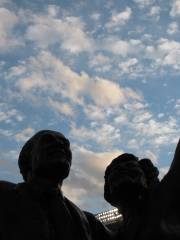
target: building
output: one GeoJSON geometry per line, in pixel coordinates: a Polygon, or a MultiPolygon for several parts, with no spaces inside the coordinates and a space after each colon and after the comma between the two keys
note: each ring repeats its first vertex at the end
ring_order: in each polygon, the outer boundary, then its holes
{"type": "Polygon", "coordinates": [[[121,214],[120,214],[118,209],[116,207],[115,209],[111,209],[113,210],[103,212],[96,214],[96,218],[104,224],[109,228],[113,230],[117,230],[120,226],[122,223],[123,218],[121,214]]]}

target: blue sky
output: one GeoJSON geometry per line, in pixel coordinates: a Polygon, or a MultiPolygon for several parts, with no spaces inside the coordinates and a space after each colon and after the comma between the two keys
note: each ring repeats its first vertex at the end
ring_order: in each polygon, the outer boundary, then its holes
{"type": "Polygon", "coordinates": [[[64,184],[64,193],[83,209],[95,212],[111,208],[103,199],[103,182],[104,170],[113,158],[124,152],[130,152],[136,154],[139,158],[148,156],[159,168],[162,176],[168,169],[173,157],[174,150],[180,135],[180,93],[180,0],[137,0],[59,1],[37,1],[0,0],[0,136],[0,179],[16,182],[22,181],[17,165],[18,154],[25,141],[40,129],[51,129],[60,131],[70,139],[73,153],[73,164],[69,178],[64,184]]]}

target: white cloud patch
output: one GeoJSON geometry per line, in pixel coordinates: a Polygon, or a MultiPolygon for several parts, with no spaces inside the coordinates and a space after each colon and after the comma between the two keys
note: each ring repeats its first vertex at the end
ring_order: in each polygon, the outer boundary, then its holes
{"type": "Polygon", "coordinates": [[[84,112],[88,119],[98,121],[96,120],[100,121],[101,119],[101,121],[105,119],[108,114],[106,108],[104,108],[100,106],[89,104],[90,105],[86,105],[85,109],[84,107],[84,112]]]}
{"type": "Polygon", "coordinates": [[[95,152],[81,146],[73,146],[73,161],[72,170],[69,178],[65,183],[63,188],[66,196],[67,196],[77,204],[81,207],[87,209],[92,209],[96,206],[97,202],[101,202],[101,208],[102,208],[108,205],[103,198],[104,173],[106,168],[111,161],[123,152],[119,150],[114,150],[110,152],[95,152]]]}
{"type": "Polygon", "coordinates": [[[128,74],[133,73],[134,69],[134,65],[135,67],[138,63],[138,60],[135,58],[131,58],[131,59],[126,60],[128,61],[124,61],[119,64],[119,68],[120,68],[123,74],[128,74]]]}
{"type": "Polygon", "coordinates": [[[80,18],[71,16],[72,17],[58,18],[56,11],[58,11],[54,8],[49,10],[49,15],[34,15],[30,17],[32,17],[31,24],[28,26],[26,34],[26,39],[35,42],[39,48],[45,49],[52,45],[57,44],[63,49],[68,51],[73,54],[76,54],[85,51],[92,51],[94,48],[94,44],[92,39],[88,35],[85,31],[85,26],[83,22],[82,22],[80,18]]]}
{"type": "Polygon", "coordinates": [[[23,129],[22,131],[14,135],[16,141],[19,142],[26,142],[31,136],[32,138],[32,136],[35,132],[35,130],[30,127],[23,129]]]}
{"type": "Polygon", "coordinates": [[[168,165],[167,167],[162,167],[158,170],[160,171],[159,178],[162,179],[168,171],[169,169],[168,165]]]}
{"type": "Polygon", "coordinates": [[[173,17],[178,17],[180,14],[180,0],[172,0],[172,7],[170,12],[170,16],[173,17]]]}
{"type": "Polygon", "coordinates": [[[179,32],[179,27],[177,22],[173,22],[169,24],[167,31],[168,34],[171,35],[175,34],[179,32]]]}
{"type": "Polygon", "coordinates": [[[140,8],[143,8],[148,6],[154,3],[154,0],[132,0],[136,3],[137,3],[140,8]]]}
{"type": "Polygon", "coordinates": [[[66,103],[53,100],[50,97],[49,100],[49,107],[53,109],[55,109],[53,110],[57,113],[60,113],[66,116],[72,116],[74,115],[74,111],[70,104],[66,103]]]}
{"type": "Polygon", "coordinates": [[[17,36],[15,38],[14,33],[14,29],[16,25],[17,25],[19,21],[19,17],[14,13],[11,11],[5,8],[1,7],[0,10],[0,52],[4,52],[8,51],[13,48],[17,46],[22,45],[21,39],[17,36]]]}
{"type": "Polygon", "coordinates": [[[98,65],[102,65],[107,64],[110,62],[110,58],[102,54],[98,54],[94,56],[93,57],[90,61],[90,66],[94,67],[94,66],[98,65]]]}
{"type": "Polygon", "coordinates": [[[174,144],[177,142],[177,136],[179,131],[177,122],[175,118],[171,117],[167,120],[162,122],[156,120],[151,117],[151,114],[147,113],[146,112],[147,118],[143,118],[143,113],[141,113],[142,118],[137,119],[137,117],[134,117],[132,121],[131,126],[141,138],[145,139],[153,144],[155,148],[156,146],[158,149],[161,145],[174,144]]]}
{"type": "Polygon", "coordinates": [[[79,127],[79,128],[73,125],[72,125],[70,133],[73,138],[76,139],[80,139],[80,141],[87,140],[85,141],[89,140],[93,141],[103,146],[112,146],[113,142],[118,141],[116,140],[120,139],[120,130],[112,125],[110,124],[105,124],[105,123],[101,125],[102,126],[97,125],[89,127],[88,128],[83,126],[84,127],[79,127]]]}
{"type": "Polygon", "coordinates": [[[147,46],[145,52],[147,58],[154,59],[157,65],[162,66],[166,66],[168,65],[174,68],[175,69],[179,69],[180,67],[180,62],[179,58],[180,50],[180,42],[174,41],[175,40],[170,40],[163,38],[162,38],[158,40],[155,46],[147,46]]]}
{"type": "MultiPolygon", "coordinates": [[[[108,79],[100,78],[99,77],[91,78],[84,72],[79,74],[75,72],[69,67],[65,65],[61,60],[57,58],[47,51],[42,51],[36,58],[32,57],[22,66],[26,67],[26,74],[23,73],[20,77],[18,71],[17,75],[17,79],[16,86],[20,89],[24,96],[26,96],[28,92],[34,93],[37,91],[43,92],[46,91],[50,91],[58,95],[62,98],[66,98],[73,102],[78,104],[83,105],[86,100],[87,95],[96,105],[103,106],[115,106],[123,104],[130,99],[141,100],[141,95],[133,90],[129,88],[123,88],[118,84],[108,79]]],[[[22,68],[21,64],[19,67],[17,66],[16,68],[22,68]]]]}
{"type": "Polygon", "coordinates": [[[149,12],[148,16],[152,17],[153,19],[154,20],[159,21],[160,17],[160,13],[161,9],[160,6],[152,6],[149,12]]]}
{"type": "Polygon", "coordinates": [[[140,54],[141,50],[143,50],[143,42],[142,44],[141,40],[135,39],[131,39],[126,41],[124,40],[118,39],[115,37],[109,37],[103,41],[102,47],[103,49],[112,53],[116,55],[119,55],[123,57],[126,57],[131,54],[140,54]]]}
{"type": "Polygon", "coordinates": [[[109,29],[111,30],[113,28],[118,29],[122,26],[126,24],[130,19],[132,14],[132,11],[130,7],[125,7],[127,8],[123,11],[119,13],[115,12],[112,13],[111,19],[108,23],[107,22],[105,26],[109,29]]]}
{"type": "Polygon", "coordinates": [[[17,122],[15,123],[20,122],[23,120],[23,117],[21,113],[16,109],[9,106],[5,103],[0,103],[0,122],[9,123],[15,124],[13,123],[17,122]]]}

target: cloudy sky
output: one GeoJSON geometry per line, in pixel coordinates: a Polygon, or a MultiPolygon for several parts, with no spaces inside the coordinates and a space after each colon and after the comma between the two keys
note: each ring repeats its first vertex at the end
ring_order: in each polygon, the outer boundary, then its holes
{"type": "Polygon", "coordinates": [[[176,144],[180,135],[180,11],[180,0],[74,0],[30,0],[0,0],[0,145],[0,179],[16,182],[22,181],[17,165],[18,154],[25,141],[37,131],[41,129],[51,129],[60,131],[70,139],[73,153],[73,163],[71,174],[64,187],[65,194],[82,208],[94,212],[98,212],[112,207],[103,200],[103,174],[106,167],[111,160],[122,152],[130,152],[135,154],[139,157],[149,157],[160,168],[162,175],[166,172],[171,162],[176,144]]]}

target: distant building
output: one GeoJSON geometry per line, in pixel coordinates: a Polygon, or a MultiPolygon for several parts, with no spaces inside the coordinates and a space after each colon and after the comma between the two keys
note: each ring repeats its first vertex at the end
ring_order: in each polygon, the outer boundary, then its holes
{"type": "Polygon", "coordinates": [[[118,209],[114,208],[116,209],[113,209],[109,211],[102,212],[95,215],[97,219],[101,221],[103,223],[109,228],[113,230],[117,230],[120,226],[122,224],[122,220],[123,220],[122,214],[119,213],[118,209]]]}

